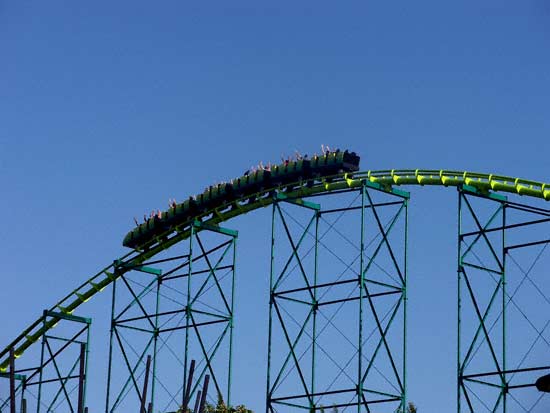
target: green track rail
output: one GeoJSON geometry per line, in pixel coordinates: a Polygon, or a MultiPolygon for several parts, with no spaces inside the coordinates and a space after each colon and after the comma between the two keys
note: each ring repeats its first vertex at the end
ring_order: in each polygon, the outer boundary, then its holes
{"type": "MultiPolygon", "coordinates": [[[[248,195],[229,204],[220,205],[178,225],[174,230],[157,237],[142,251],[135,250],[116,260],[83,283],[53,306],[50,310],[67,314],[71,314],[82,304],[104,289],[125,272],[138,268],[150,258],[179,242],[189,237],[191,225],[206,228],[217,225],[234,217],[271,204],[274,200],[284,198],[295,199],[330,192],[360,187],[364,184],[374,188],[389,191],[395,186],[408,185],[457,187],[467,185],[482,194],[488,194],[492,192],[503,192],[538,198],[550,201],[550,183],[546,183],[492,174],[443,170],[395,170],[368,171],[316,178],[313,185],[304,181],[268,189],[253,195],[248,195]]],[[[16,357],[20,357],[27,349],[58,323],[56,319],[44,324],[41,317],[29,326],[0,352],[0,371],[6,371],[9,363],[8,357],[10,348],[14,348],[16,357]]]]}

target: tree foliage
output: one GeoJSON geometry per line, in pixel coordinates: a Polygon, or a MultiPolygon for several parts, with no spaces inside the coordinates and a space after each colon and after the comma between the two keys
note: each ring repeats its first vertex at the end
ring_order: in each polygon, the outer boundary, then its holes
{"type": "MultiPolygon", "coordinates": [[[[210,404],[211,403],[206,403],[204,411],[206,413],[254,413],[250,410],[243,405],[231,406],[227,406],[224,401],[222,396],[218,394],[218,400],[216,405],[210,404]]],[[[183,413],[183,409],[181,408],[175,413],[183,413]]],[[[187,413],[191,413],[191,409],[187,409],[187,413]]]]}
{"type": "Polygon", "coordinates": [[[227,406],[223,400],[223,398],[219,394],[217,403],[215,406],[207,403],[205,409],[205,413],[254,413],[248,409],[243,405],[231,406],[227,406]]]}
{"type": "Polygon", "coordinates": [[[417,409],[415,405],[411,402],[408,403],[407,413],[417,413],[417,409]]]}

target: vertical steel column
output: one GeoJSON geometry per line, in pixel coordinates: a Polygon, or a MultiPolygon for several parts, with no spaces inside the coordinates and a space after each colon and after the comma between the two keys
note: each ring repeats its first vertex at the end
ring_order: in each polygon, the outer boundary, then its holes
{"type": "Polygon", "coordinates": [[[147,357],[145,370],[145,374],[143,386],[143,390],[141,394],[141,402],[140,413],[146,413],[146,408],[147,392],[149,377],[151,361],[151,357],[149,354],[147,357]]]}
{"type": "MultiPolygon", "coordinates": [[[[41,351],[39,368],[38,372],[39,376],[39,380],[37,400],[37,413],[41,413],[40,412],[42,401],[42,392],[43,370],[45,355],[45,338],[43,335],[41,342],[41,351]]],[[[45,310],[43,316],[42,324],[45,329],[46,326],[46,321],[45,310]]]]}
{"type": "MultiPolygon", "coordinates": [[[[317,288],[313,288],[313,293],[312,308],[313,312],[312,331],[312,345],[311,368],[311,394],[315,394],[315,374],[316,358],[317,336],[317,317],[319,308],[317,288]]],[[[314,250],[313,286],[317,286],[318,282],[318,255],[319,233],[319,223],[320,215],[317,210],[315,219],[314,250]]],[[[315,409],[314,404],[309,408],[315,409]]]]}
{"type": "Polygon", "coordinates": [[[461,298],[462,294],[461,289],[461,250],[462,218],[462,196],[459,190],[458,195],[458,202],[457,209],[458,213],[457,224],[457,299],[457,380],[456,384],[457,388],[456,398],[457,406],[457,413],[461,413],[462,378],[462,355],[461,342],[462,338],[461,327],[462,302],[461,298]]]}
{"type": "MultiPolygon", "coordinates": [[[[108,408],[110,404],[111,374],[112,370],[114,336],[115,320],[115,314],[116,292],[117,278],[116,276],[112,283],[111,308],[110,328],[108,360],[107,388],[106,389],[105,413],[108,413],[108,408]]],[[[119,271],[115,267],[115,271],[119,271]]]]}
{"type": "Polygon", "coordinates": [[[404,199],[405,217],[404,240],[404,270],[403,274],[404,278],[403,301],[403,360],[402,368],[403,384],[402,400],[401,411],[406,413],[407,407],[407,343],[408,339],[407,334],[407,321],[408,293],[408,225],[408,209],[409,199],[404,199]]]}
{"type": "Polygon", "coordinates": [[[78,392],[77,413],[83,413],[84,405],[84,397],[85,379],[86,381],[85,372],[85,368],[86,362],[85,364],[86,354],[86,347],[84,343],[81,343],[80,351],[79,368],[79,379],[78,392]]]}
{"type": "Polygon", "coordinates": [[[501,234],[501,240],[502,262],[502,273],[501,277],[502,283],[502,291],[501,295],[502,299],[501,303],[502,309],[502,357],[501,361],[502,365],[503,401],[503,412],[506,413],[507,411],[508,388],[509,384],[507,377],[507,356],[506,352],[507,344],[507,311],[506,298],[507,294],[506,287],[506,226],[507,228],[506,215],[507,205],[505,202],[502,209],[501,234]]]}
{"type": "Polygon", "coordinates": [[[162,279],[161,276],[157,277],[156,286],[155,309],[155,315],[153,339],[153,355],[152,359],[153,367],[152,365],[151,388],[151,395],[149,408],[153,409],[155,401],[155,394],[157,379],[157,358],[158,350],[159,328],[159,322],[160,304],[162,279]]]}
{"type": "Polygon", "coordinates": [[[231,394],[233,371],[233,335],[234,331],[235,309],[234,311],[235,295],[236,270],[237,256],[237,238],[234,238],[233,243],[233,267],[231,285],[231,301],[230,305],[231,309],[229,322],[230,326],[229,349],[228,372],[227,398],[226,402],[227,406],[231,406],[231,394]]]}
{"type": "Polygon", "coordinates": [[[364,264],[365,244],[365,204],[366,186],[364,181],[361,187],[360,239],[360,247],[359,284],[359,298],[358,305],[359,307],[358,342],[357,346],[358,350],[358,356],[357,403],[357,412],[360,413],[362,409],[363,396],[363,340],[363,309],[365,285],[365,268],[364,264]]]}
{"type": "Polygon", "coordinates": [[[10,413],[16,413],[16,400],[15,396],[16,392],[15,383],[15,358],[14,349],[11,347],[9,355],[9,377],[10,399],[10,413]]]}
{"type": "MultiPolygon", "coordinates": [[[[184,356],[184,379],[183,388],[186,388],[189,380],[188,374],[189,358],[189,341],[191,329],[191,282],[193,270],[193,240],[195,233],[195,227],[193,224],[190,229],[190,233],[188,249],[189,259],[188,261],[189,275],[186,279],[186,294],[185,317],[185,333],[184,356]]],[[[193,393],[192,394],[192,387],[191,390],[187,397],[190,399],[193,393]]]]}
{"type": "Polygon", "coordinates": [[[273,326],[273,299],[274,301],[273,291],[275,280],[274,254],[275,250],[275,223],[276,207],[273,203],[271,217],[271,231],[270,254],[270,265],[269,288],[270,293],[269,298],[268,325],[267,361],[266,390],[266,413],[275,413],[271,405],[271,380],[272,348],[273,326]]]}

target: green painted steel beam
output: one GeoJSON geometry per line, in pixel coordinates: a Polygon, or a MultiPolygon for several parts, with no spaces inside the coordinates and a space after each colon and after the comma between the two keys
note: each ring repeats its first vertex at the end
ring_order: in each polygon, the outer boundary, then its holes
{"type": "Polygon", "coordinates": [[[279,191],[276,195],[276,199],[284,201],[311,209],[318,211],[319,211],[321,207],[320,206],[319,204],[308,201],[306,201],[301,198],[290,198],[285,194],[279,191]]]}
{"type": "Polygon", "coordinates": [[[82,317],[63,313],[51,311],[49,310],[45,310],[44,312],[44,316],[46,316],[59,319],[63,319],[76,322],[87,324],[91,324],[92,322],[91,318],[82,317]]]}
{"type": "Polygon", "coordinates": [[[498,201],[505,202],[508,200],[508,197],[499,193],[493,192],[488,192],[484,190],[481,190],[473,186],[469,185],[463,184],[461,188],[463,192],[475,195],[480,195],[487,198],[498,201]]]}
{"type": "Polygon", "coordinates": [[[162,270],[146,266],[141,265],[133,266],[127,266],[123,264],[121,266],[129,270],[133,270],[158,276],[162,275],[162,270]]]}
{"type": "Polygon", "coordinates": [[[196,229],[203,230],[207,230],[225,235],[227,235],[233,237],[238,237],[238,231],[222,227],[218,225],[213,225],[196,220],[193,224],[196,229]]]}
{"type": "MultiPolygon", "coordinates": [[[[27,376],[20,374],[15,373],[14,376],[15,380],[19,380],[23,381],[27,379],[26,378],[27,376]]],[[[3,378],[9,378],[10,376],[10,374],[8,373],[0,373],[0,377],[3,378]]]]}
{"type": "MultiPolygon", "coordinates": [[[[274,200],[272,193],[283,194],[289,199],[299,199],[332,192],[359,188],[365,185],[371,188],[394,194],[406,198],[410,197],[408,193],[394,187],[399,186],[433,186],[474,188],[478,195],[491,197],[496,196],[496,192],[509,193],[542,199],[550,202],[550,184],[531,180],[500,175],[463,171],[419,169],[393,169],[341,174],[300,181],[287,185],[268,189],[253,195],[248,195],[228,205],[221,205],[204,212],[177,226],[172,230],[155,238],[141,250],[132,251],[116,261],[126,266],[135,267],[140,265],[150,258],[190,236],[190,229],[194,221],[199,221],[202,229],[206,229],[205,224],[214,227],[232,218],[272,204],[274,200]]],[[[111,264],[82,284],[52,307],[52,311],[58,310],[65,314],[70,314],[82,304],[109,285],[127,270],[111,264]]],[[[9,348],[15,348],[15,357],[20,357],[25,350],[56,324],[53,320],[43,325],[40,318],[27,328],[0,352],[0,372],[7,370],[9,348]]]]}

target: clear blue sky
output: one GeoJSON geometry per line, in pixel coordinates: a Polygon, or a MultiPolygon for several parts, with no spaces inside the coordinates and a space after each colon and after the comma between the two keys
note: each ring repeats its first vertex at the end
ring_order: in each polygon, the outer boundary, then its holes
{"type": "MultiPolygon", "coordinates": [[[[321,143],[350,148],[362,155],[362,169],[435,168],[484,171],[549,181],[550,117],[550,7],[545,0],[520,1],[500,0],[448,2],[434,1],[267,2],[247,1],[216,2],[52,1],[0,1],[0,173],[2,229],[0,233],[2,279],[0,308],[4,313],[0,339],[5,344],[39,314],[98,269],[124,253],[121,238],[133,224],[132,217],[165,206],[168,198],[183,199],[213,182],[233,177],[259,161],[277,161],[282,153],[317,151],[321,143]]],[[[417,188],[412,191],[410,289],[411,325],[410,396],[425,412],[453,410],[455,395],[455,192],[417,188]]],[[[269,242],[253,228],[268,224],[268,214],[262,212],[235,224],[241,232],[240,251],[257,251],[263,257],[256,265],[244,264],[238,277],[259,295],[236,309],[242,316],[236,341],[252,340],[259,351],[238,355],[238,362],[258,387],[251,395],[238,386],[234,397],[262,412],[264,393],[265,338],[250,331],[265,332],[269,242]],[[258,282],[257,272],[267,276],[258,282]]],[[[104,335],[108,326],[99,316],[94,332],[104,335]]],[[[103,404],[92,398],[92,412],[103,404]]],[[[95,358],[105,357],[99,345],[95,358]]]]}

